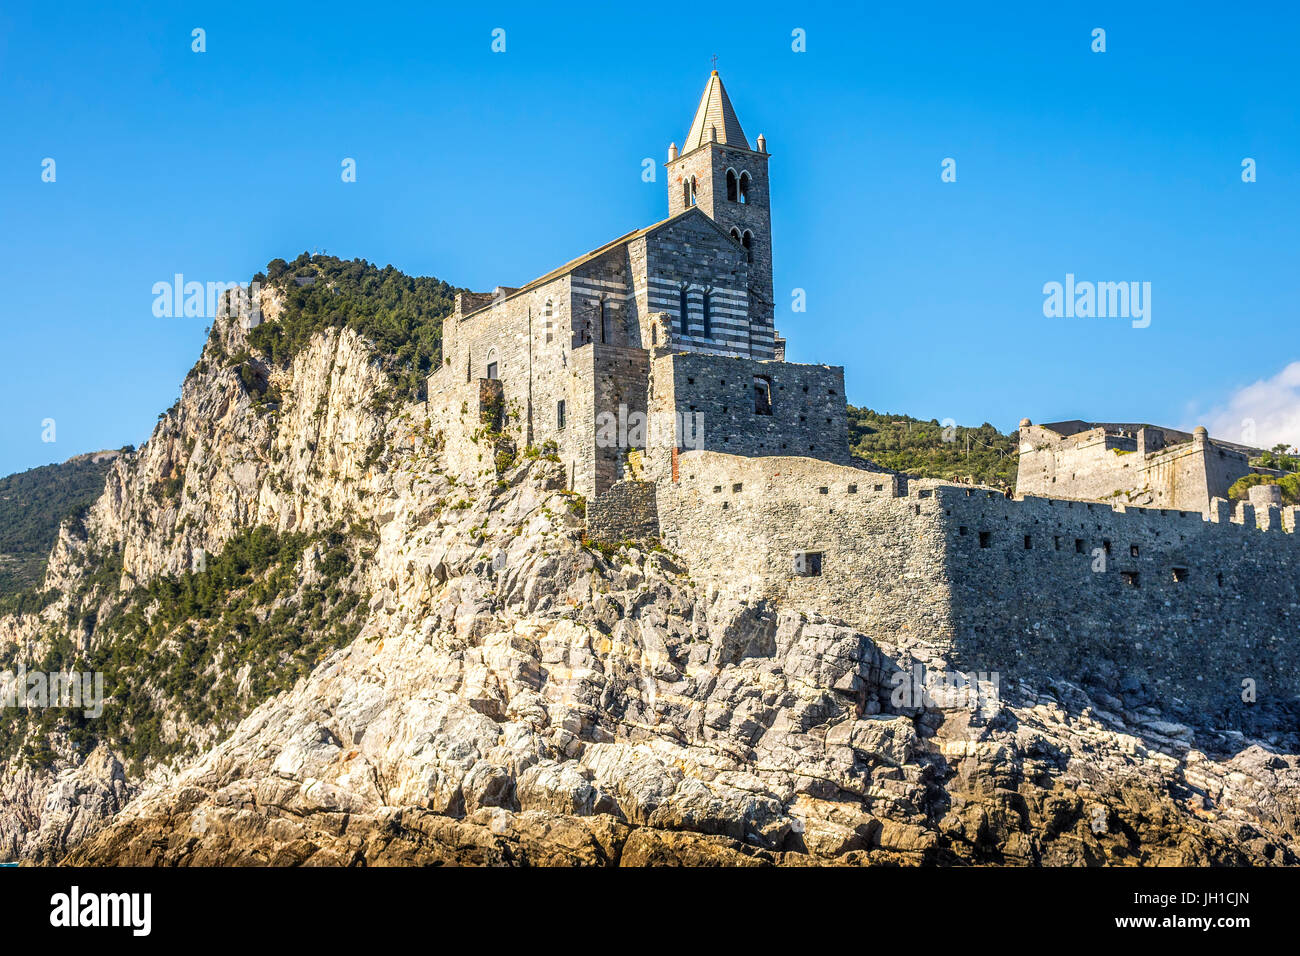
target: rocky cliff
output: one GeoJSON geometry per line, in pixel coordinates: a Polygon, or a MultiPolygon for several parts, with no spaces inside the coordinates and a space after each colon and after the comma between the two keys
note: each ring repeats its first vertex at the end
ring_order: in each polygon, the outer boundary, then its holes
{"type": "MultiPolygon", "coordinates": [[[[392,390],[382,354],[348,328],[323,328],[286,362],[259,354],[239,321],[218,323],[176,406],[163,415],[147,446],[114,462],[104,493],[81,525],[63,527],[46,579],[60,597],[38,613],[0,619],[0,644],[12,663],[80,662],[107,670],[111,695],[101,722],[46,715],[7,718],[4,780],[0,782],[0,850],[8,857],[87,864],[693,863],[751,865],[830,863],[1200,864],[1295,863],[1300,852],[1300,761],[1294,734],[1263,739],[1172,723],[1146,700],[1073,685],[1068,674],[1039,686],[1005,684],[977,700],[898,696],[895,674],[950,671],[941,653],[923,640],[862,631],[695,583],[685,557],[588,540],[580,500],[566,491],[562,465],[532,451],[471,474],[451,473],[418,404],[375,400],[392,390]]],[[[278,321],[274,290],[264,312],[278,321]]]]}
{"type": "Polygon", "coordinates": [[[287,693],[263,704],[226,739],[167,783],[150,787],[68,859],[76,863],[222,864],[227,863],[716,863],[725,864],[989,862],[1182,864],[1296,862],[1300,761],[1273,745],[1196,732],[1107,700],[1103,706],[1072,685],[1003,688],[1008,702],[982,702],[978,707],[894,706],[890,674],[918,663],[943,666],[923,642],[903,648],[829,622],[737,603],[692,585],[687,565],[668,554],[586,546],[558,465],[541,460],[518,465],[498,483],[468,489],[439,473],[433,456],[409,459],[389,501],[375,561],[375,591],[362,633],[287,693]]]}

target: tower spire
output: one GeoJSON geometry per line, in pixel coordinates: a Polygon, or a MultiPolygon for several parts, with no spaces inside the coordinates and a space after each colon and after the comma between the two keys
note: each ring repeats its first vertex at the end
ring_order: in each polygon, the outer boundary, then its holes
{"type": "Polygon", "coordinates": [[[681,150],[682,155],[710,142],[715,142],[745,149],[750,147],[718,73],[715,69],[710,76],[690,129],[681,150]],[[715,126],[717,131],[715,140],[711,138],[711,130],[715,126]]]}

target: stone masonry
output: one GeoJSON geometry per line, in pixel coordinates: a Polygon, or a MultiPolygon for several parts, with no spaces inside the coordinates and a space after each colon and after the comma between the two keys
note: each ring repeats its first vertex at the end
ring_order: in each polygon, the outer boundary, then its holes
{"type": "Polygon", "coordinates": [[[1204,511],[1213,497],[1227,498],[1230,486],[1239,478],[1252,473],[1281,474],[1251,465],[1249,459],[1262,450],[1211,438],[1202,426],[1190,433],[1147,425],[1091,423],[1072,421],[1036,426],[1024,418],[1020,424],[1017,493],[1079,500],[1204,511]]]}

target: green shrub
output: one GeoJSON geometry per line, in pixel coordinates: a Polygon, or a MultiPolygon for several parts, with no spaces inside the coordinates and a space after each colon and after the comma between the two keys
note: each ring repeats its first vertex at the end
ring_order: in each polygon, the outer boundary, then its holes
{"type": "Polygon", "coordinates": [[[1228,492],[1230,500],[1246,500],[1249,496],[1249,489],[1254,486],[1264,484],[1278,484],[1282,490],[1282,496],[1284,504],[1293,505],[1300,505],[1300,474],[1294,473],[1281,476],[1273,476],[1254,474],[1244,476],[1233,483],[1228,492]]]}
{"type": "Polygon", "coordinates": [[[381,269],[361,259],[346,261],[331,256],[302,254],[291,264],[278,259],[268,264],[266,276],[284,292],[284,311],[275,321],[265,322],[249,332],[249,343],[281,366],[304,348],[316,333],[329,328],[350,328],[371,341],[384,357],[385,368],[401,396],[417,398],[425,378],[440,359],[442,320],[452,312],[456,289],[439,279],[408,276],[390,265],[381,269]],[[288,276],[312,274],[318,278],[313,285],[297,285],[288,276]]]}
{"type": "Polygon", "coordinates": [[[919,477],[958,480],[971,476],[977,483],[1005,487],[1014,487],[1017,471],[1018,435],[1003,434],[987,423],[975,428],[960,426],[945,427],[937,420],[923,421],[903,415],[877,413],[869,409],[848,406],[848,417],[850,448],[853,455],[885,467],[919,477]]]}

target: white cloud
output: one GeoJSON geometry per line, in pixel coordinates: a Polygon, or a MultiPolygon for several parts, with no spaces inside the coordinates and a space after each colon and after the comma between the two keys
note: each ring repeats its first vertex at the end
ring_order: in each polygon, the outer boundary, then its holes
{"type": "Polygon", "coordinates": [[[1289,364],[1273,377],[1257,381],[1234,392],[1225,404],[1218,405],[1203,417],[1211,435],[1225,440],[1266,448],[1284,442],[1291,446],[1300,445],[1300,360],[1289,364]]]}

